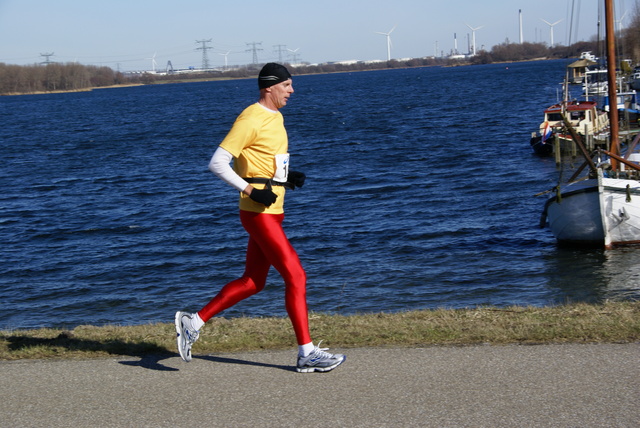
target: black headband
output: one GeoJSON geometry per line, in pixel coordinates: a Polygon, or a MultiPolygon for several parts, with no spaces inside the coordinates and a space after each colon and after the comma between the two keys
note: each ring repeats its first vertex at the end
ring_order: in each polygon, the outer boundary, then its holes
{"type": "Polygon", "coordinates": [[[258,79],[258,84],[260,89],[268,88],[269,87],[285,81],[291,78],[291,74],[289,72],[286,67],[276,63],[267,63],[262,69],[259,74],[258,79]]]}

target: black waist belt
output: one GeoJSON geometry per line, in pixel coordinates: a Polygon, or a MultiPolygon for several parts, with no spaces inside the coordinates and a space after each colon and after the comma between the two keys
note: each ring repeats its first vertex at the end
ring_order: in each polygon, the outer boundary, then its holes
{"type": "Polygon", "coordinates": [[[266,178],[256,177],[246,178],[242,178],[249,183],[263,184],[267,184],[269,183],[274,186],[281,186],[291,190],[295,189],[294,188],[292,184],[288,182],[281,182],[266,178]]]}

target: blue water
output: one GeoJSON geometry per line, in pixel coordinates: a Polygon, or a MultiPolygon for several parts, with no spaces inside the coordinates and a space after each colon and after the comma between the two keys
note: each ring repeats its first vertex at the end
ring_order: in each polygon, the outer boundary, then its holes
{"type": "MultiPolygon", "coordinates": [[[[537,227],[545,198],[533,195],[553,187],[559,175],[553,160],[534,157],[528,145],[530,133],[538,127],[543,108],[556,100],[566,61],[544,61],[518,64],[396,70],[294,77],[295,94],[283,111],[289,134],[293,169],[304,171],[308,177],[304,188],[287,193],[285,228],[308,273],[308,302],[312,311],[346,314],[444,307],[455,308],[483,305],[551,305],[572,302],[637,297],[640,284],[637,250],[564,249],[557,246],[549,230],[537,227]]],[[[95,90],[90,92],[0,98],[2,165],[0,169],[0,329],[113,324],[127,325],[171,321],[175,310],[198,310],[228,281],[242,274],[246,237],[237,216],[237,194],[207,170],[209,158],[241,110],[256,100],[257,92],[253,79],[95,90]]],[[[281,278],[272,270],[266,290],[222,314],[226,316],[285,316],[281,278]]]]}

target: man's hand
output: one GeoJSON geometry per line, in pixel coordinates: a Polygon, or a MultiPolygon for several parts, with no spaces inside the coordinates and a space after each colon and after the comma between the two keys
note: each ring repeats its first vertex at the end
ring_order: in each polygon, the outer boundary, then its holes
{"type": "Polygon", "coordinates": [[[254,201],[260,203],[268,207],[274,203],[277,199],[277,195],[269,187],[264,189],[259,189],[253,188],[248,196],[254,201]]]}

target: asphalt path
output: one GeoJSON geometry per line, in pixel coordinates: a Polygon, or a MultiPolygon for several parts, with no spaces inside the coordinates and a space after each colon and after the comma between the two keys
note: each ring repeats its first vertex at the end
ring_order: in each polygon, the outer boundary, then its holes
{"type": "Polygon", "coordinates": [[[178,356],[109,358],[85,360],[28,360],[0,362],[0,426],[5,427],[266,427],[305,427],[309,426],[348,427],[640,427],[640,344],[628,344],[503,346],[332,349],[347,354],[347,361],[332,372],[303,374],[294,371],[295,351],[274,351],[231,354],[195,355],[192,362],[184,363],[178,356]]]}

